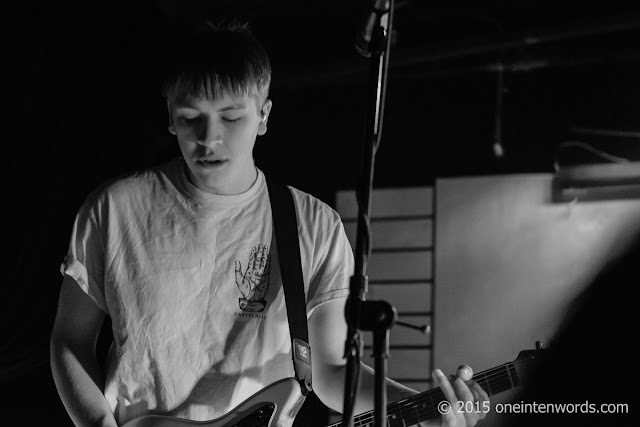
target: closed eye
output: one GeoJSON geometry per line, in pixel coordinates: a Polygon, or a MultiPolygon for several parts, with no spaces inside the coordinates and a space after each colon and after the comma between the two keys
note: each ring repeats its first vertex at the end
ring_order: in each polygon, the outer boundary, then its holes
{"type": "Polygon", "coordinates": [[[201,117],[199,116],[179,116],[178,119],[179,122],[186,124],[193,124],[201,120],[201,117]]]}
{"type": "Polygon", "coordinates": [[[221,117],[222,121],[230,123],[241,121],[242,117],[238,117],[234,118],[230,117],[221,117]]]}

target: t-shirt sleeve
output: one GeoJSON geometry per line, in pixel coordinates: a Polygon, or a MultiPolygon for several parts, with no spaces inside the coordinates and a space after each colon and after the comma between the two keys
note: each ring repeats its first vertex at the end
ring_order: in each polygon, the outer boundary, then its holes
{"type": "Polygon", "coordinates": [[[104,283],[104,256],[105,252],[96,213],[98,209],[94,198],[94,202],[86,201],[77,214],[73,226],[68,251],[60,267],[60,272],[73,278],[84,292],[88,294],[100,309],[108,314],[107,306],[105,302],[104,283]]]}
{"type": "Polygon", "coordinates": [[[324,246],[319,253],[320,257],[317,268],[311,277],[307,298],[307,315],[310,316],[312,312],[318,305],[337,298],[346,298],[349,293],[349,282],[353,273],[354,263],[353,254],[342,223],[337,213],[332,212],[334,217],[325,239],[324,246]]]}

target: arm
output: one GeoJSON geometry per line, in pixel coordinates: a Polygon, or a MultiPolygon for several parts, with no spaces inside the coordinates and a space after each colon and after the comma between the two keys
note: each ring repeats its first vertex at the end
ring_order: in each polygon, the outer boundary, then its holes
{"type": "MultiPolygon", "coordinates": [[[[344,305],[347,299],[336,299],[319,305],[313,312],[309,320],[309,336],[312,353],[312,370],[314,390],[323,403],[335,411],[342,412],[345,370],[346,372],[346,361],[343,357],[344,347],[347,331],[347,327],[344,317],[344,305]]],[[[374,409],[374,388],[375,381],[374,370],[370,367],[361,363],[360,378],[360,391],[355,402],[354,413],[358,414],[374,409]]],[[[388,401],[392,402],[416,394],[413,390],[393,381],[387,379],[387,391],[388,401]]]]}
{"type": "Polygon", "coordinates": [[[102,371],[97,361],[95,350],[96,343],[105,315],[71,277],[65,276],[62,285],[57,312],[50,343],[50,360],[53,377],[59,394],[68,413],[76,426],[101,426],[116,427],[117,425],[110,408],[103,395],[104,381],[102,371]]]}
{"type": "MultiPolygon", "coordinates": [[[[342,412],[346,360],[343,358],[344,344],[346,337],[347,327],[344,317],[344,305],[347,299],[336,299],[316,307],[309,320],[309,335],[312,352],[312,370],[314,390],[322,402],[333,410],[342,412]]],[[[486,394],[474,381],[467,384],[459,378],[449,380],[446,376],[434,376],[435,382],[439,384],[448,400],[453,404],[457,401],[489,400],[486,394]]],[[[360,380],[360,387],[353,412],[357,414],[374,410],[375,375],[373,369],[361,363],[360,380]]],[[[456,426],[473,425],[480,419],[484,417],[484,413],[458,414],[451,413],[441,419],[434,420],[434,425],[456,426]]],[[[388,401],[393,402],[418,393],[417,392],[387,378],[387,391],[388,401]]]]}

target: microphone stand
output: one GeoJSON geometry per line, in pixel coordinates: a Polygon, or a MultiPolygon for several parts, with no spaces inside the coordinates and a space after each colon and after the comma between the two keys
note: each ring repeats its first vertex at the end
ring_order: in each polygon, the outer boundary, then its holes
{"type": "Polygon", "coordinates": [[[371,251],[370,215],[371,205],[370,198],[373,182],[374,159],[381,137],[388,65],[394,6],[394,0],[389,0],[387,10],[373,9],[376,15],[369,45],[370,64],[367,121],[367,126],[363,148],[362,174],[357,193],[359,210],[358,215],[354,273],[350,281],[350,292],[345,309],[345,316],[348,327],[344,354],[347,359],[343,408],[343,426],[352,427],[353,411],[358,388],[360,368],[360,355],[362,351],[361,330],[373,332],[374,339],[375,377],[375,427],[383,427],[387,425],[386,406],[387,406],[386,381],[389,331],[395,321],[397,312],[387,301],[365,301],[368,284],[366,272],[368,258],[371,251]]]}

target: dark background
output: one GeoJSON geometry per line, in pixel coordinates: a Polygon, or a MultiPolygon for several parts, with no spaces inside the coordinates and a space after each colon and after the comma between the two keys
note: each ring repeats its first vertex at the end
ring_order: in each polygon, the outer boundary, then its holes
{"type": "MultiPolygon", "coordinates": [[[[188,25],[199,17],[239,16],[248,19],[271,56],[274,74],[271,96],[274,103],[267,135],[259,139],[255,151],[258,166],[333,205],[336,190],[354,187],[358,181],[366,108],[368,60],[357,54],[352,45],[370,1],[231,0],[189,1],[165,0],[113,1],[26,2],[3,7],[2,24],[4,195],[4,260],[6,264],[2,293],[0,363],[3,414],[16,425],[70,425],[51,379],[48,363],[48,342],[61,280],[58,269],[66,250],[73,217],[88,192],[106,179],[167,160],[178,154],[177,145],[168,133],[164,101],[159,94],[157,69],[172,29],[188,25]]],[[[452,1],[398,0],[382,142],[376,158],[375,183],[377,187],[431,185],[437,177],[510,173],[553,172],[554,159],[569,163],[602,160],[583,150],[560,150],[560,144],[569,140],[587,142],[602,151],[634,160],[640,159],[640,49],[640,10],[612,2],[486,1],[474,6],[452,1]],[[496,117],[500,117],[505,156],[496,158],[493,149],[496,117]],[[497,114],[497,65],[504,65],[503,114],[497,114]]]]}

